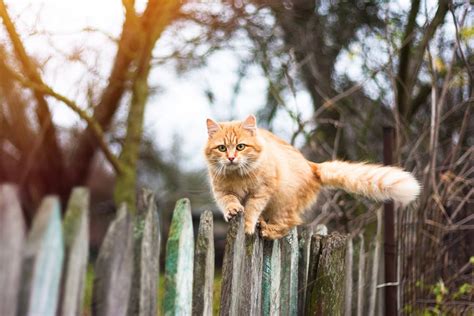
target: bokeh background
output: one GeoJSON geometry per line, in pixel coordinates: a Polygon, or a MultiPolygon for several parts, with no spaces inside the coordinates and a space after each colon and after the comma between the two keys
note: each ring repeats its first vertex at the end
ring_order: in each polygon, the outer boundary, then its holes
{"type": "MultiPolygon", "coordinates": [[[[397,230],[407,285],[406,301],[429,306],[436,304],[434,287],[442,283],[449,293],[457,293],[464,284],[473,284],[471,259],[474,254],[473,165],[474,120],[472,116],[473,84],[474,12],[470,1],[360,1],[258,0],[254,1],[94,0],[42,0],[28,1],[0,0],[0,182],[12,182],[19,186],[26,220],[30,223],[42,198],[50,194],[58,195],[65,206],[72,187],[85,185],[91,189],[91,250],[96,252],[119,203],[125,202],[132,210],[135,206],[135,193],[143,186],[155,191],[165,234],[176,199],[190,197],[195,218],[206,208],[216,212],[216,241],[218,249],[222,249],[226,226],[222,221],[210,195],[202,150],[207,138],[205,119],[226,120],[242,119],[249,114],[256,114],[259,126],[269,129],[301,150],[310,159],[317,162],[332,159],[382,162],[382,126],[393,126],[396,134],[394,154],[396,164],[413,172],[423,185],[423,192],[418,202],[405,212],[400,208],[397,214],[397,230]]],[[[319,214],[315,221],[354,237],[364,235],[369,241],[376,231],[376,212],[380,204],[336,191],[325,192],[316,207],[319,214]]],[[[453,305],[472,308],[472,287],[455,297],[444,294],[443,302],[458,302],[453,305]]],[[[367,252],[373,251],[374,244],[367,243],[367,252]]]]}

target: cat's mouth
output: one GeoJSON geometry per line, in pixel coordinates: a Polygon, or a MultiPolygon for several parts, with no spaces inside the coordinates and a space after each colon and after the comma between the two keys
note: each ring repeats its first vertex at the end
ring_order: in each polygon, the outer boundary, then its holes
{"type": "Polygon", "coordinates": [[[230,170],[235,170],[239,168],[239,163],[233,162],[229,162],[226,164],[226,168],[230,170]]]}

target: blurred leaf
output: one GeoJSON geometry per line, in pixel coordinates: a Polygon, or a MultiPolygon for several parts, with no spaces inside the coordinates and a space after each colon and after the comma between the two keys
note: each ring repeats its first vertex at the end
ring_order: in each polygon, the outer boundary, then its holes
{"type": "Polygon", "coordinates": [[[470,26],[468,27],[464,27],[460,29],[459,33],[462,40],[468,40],[474,37],[474,26],[470,26]]]}

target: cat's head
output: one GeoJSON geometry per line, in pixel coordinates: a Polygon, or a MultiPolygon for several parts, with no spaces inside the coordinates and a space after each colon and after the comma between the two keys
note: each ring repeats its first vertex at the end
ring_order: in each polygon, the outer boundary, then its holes
{"type": "Polygon", "coordinates": [[[217,123],[211,119],[207,119],[207,126],[209,138],[205,150],[205,155],[210,168],[218,175],[224,175],[230,172],[237,172],[242,175],[249,174],[256,166],[262,150],[262,146],[257,136],[257,126],[255,116],[251,115],[243,121],[223,122],[217,123]]]}

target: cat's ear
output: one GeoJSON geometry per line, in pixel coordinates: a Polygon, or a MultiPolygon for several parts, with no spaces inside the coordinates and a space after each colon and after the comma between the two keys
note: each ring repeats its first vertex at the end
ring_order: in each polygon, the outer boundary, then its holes
{"type": "Polygon", "coordinates": [[[257,130],[256,118],[254,115],[250,115],[243,121],[242,125],[242,129],[243,128],[250,131],[253,134],[255,134],[257,130]]]}
{"type": "Polygon", "coordinates": [[[213,120],[208,118],[206,122],[207,122],[207,126],[208,132],[209,137],[212,137],[216,132],[220,130],[220,126],[213,120]]]}

